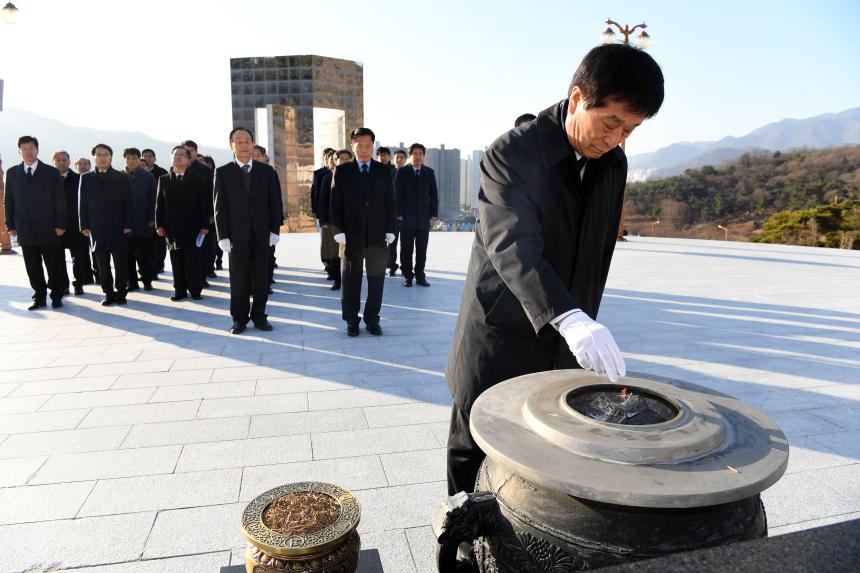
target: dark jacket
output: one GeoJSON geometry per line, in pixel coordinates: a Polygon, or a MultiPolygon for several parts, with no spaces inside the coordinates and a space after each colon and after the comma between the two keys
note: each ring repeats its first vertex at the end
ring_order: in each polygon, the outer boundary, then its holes
{"type": "Polygon", "coordinates": [[[29,181],[23,162],[12,167],[6,172],[5,193],[5,213],[7,230],[17,232],[17,238],[19,246],[59,247],[62,241],[56,234],[55,228],[68,230],[67,219],[67,205],[61,177],[57,169],[38,160],[37,166],[29,181]]]}
{"type": "Polygon", "coordinates": [[[413,166],[407,165],[397,170],[394,181],[395,187],[397,210],[397,216],[404,218],[400,222],[400,228],[419,230],[430,230],[430,217],[438,217],[438,193],[435,173],[432,168],[423,165],[420,171],[420,175],[416,178],[413,166]]]}
{"type": "Polygon", "coordinates": [[[588,163],[583,183],[577,181],[574,153],[562,128],[567,106],[566,100],[541,112],[537,119],[505,133],[492,145],[481,162],[481,190],[478,197],[479,218],[446,375],[455,403],[467,413],[474,399],[486,388],[509,378],[538,371],[576,367],[576,361],[550,321],[565,312],[578,307],[596,319],[615,244],[627,172],[627,159],[619,147],[588,163]]]}
{"type": "Polygon", "coordinates": [[[188,167],[186,172],[194,174],[200,177],[204,184],[209,199],[208,204],[208,217],[214,217],[214,172],[208,167],[198,161],[193,161],[188,167]]]}
{"type": "Polygon", "coordinates": [[[330,170],[324,166],[314,171],[313,174],[311,189],[311,194],[312,212],[319,220],[321,213],[319,206],[321,185],[322,180],[326,173],[330,173],[330,170]]]}
{"type": "Polygon", "coordinates": [[[123,172],[117,171],[111,167],[104,174],[101,182],[95,170],[82,175],[80,179],[79,202],[80,230],[89,229],[91,233],[90,240],[97,252],[127,250],[127,236],[123,233],[124,229],[131,229],[133,225],[132,200],[128,176],[123,172]]]}
{"type": "Polygon", "coordinates": [[[130,237],[144,239],[153,237],[154,230],[152,223],[155,218],[155,210],[157,186],[157,182],[154,175],[142,168],[132,172],[125,172],[129,180],[132,202],[132,217],[133,225],[130,237]]]}
{"type": "Polygon", "coordinates": [[[169,172],[157,164],[154,164],[149,172],[156,179],[156,183],[161,177],[169,172]]]}
{"type": "Polygon", "coordinates": [[[169,240],[176,243],[179,248],[192,248],[201,229],[209,229],[209,198],[205,183],[201,177],[187,170],[180,182],[175,173],[171,172],[160,177],[158,182],[157,203],[155,214],[156,227],[165,229],[169,240]]]}
{"type": "Polygon", "coordinates": [[[337,166],[333,177],[331,196],[331,223],[338,232],[344,232],[346,236],[346,258],[363,257],[366,247],[378,247],[386,249],[385,237],[386,233],[394,233],[396,229],[394,190],[390,172],[385,166],[371,159],[368,176],[362,175],[356,160],[337,166]]]}
{"type": "Polygon", "coordinates": [[[215,175],[215,216],[218,240],[229,238],[233,249],[239,251],[254,248],[268,248],[270,233],[279,233],[283,218],[283,210],[279,180],[273,168],[269,165],[254,161],[250,174],[250,190],[246,190],[242,171],[237,163],[233,161],[218,168],[215,175]]]}
{"type": "Polygon", "coordinates": [[[333,173],[330,169],[323,176],[319,185],[318,210],[317,216],[321,225],[326,225],[331,223],[331,192],[333,173]]]}
{"type": "Polygon", "coordinates": [[[78,225],[79,218],[78,213],[78,194],[80,175],[69,169],[64,180],[61,175],[66,201],[67,225],[66,232],[61,238],[62,248],[73,249],[77,249],[85,244],[86,239],[80,232],[78,225]]]}

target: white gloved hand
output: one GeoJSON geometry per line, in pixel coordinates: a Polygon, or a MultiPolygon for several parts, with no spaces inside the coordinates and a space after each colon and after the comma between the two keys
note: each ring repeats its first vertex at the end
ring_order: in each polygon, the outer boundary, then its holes
{"type": "Polygon", "coordinates": [[[582,368],[586,370],[592,370],[598,374],[606,374],[613,383],[620,377],[626,375],[626,365],[619,349],[610,332],[606,327],[595,321],[582,311],[578,311],[565,317],[558,326],[559,333],[563,336],[573,354],[582,368]]]}
{"type": "Polygon", "coordinates": [[[279,240],[279,234],[271,233],[270,232],[270,237],[269,246],[275,246],[278,244],[279,240]]]}
{"type": "Polygon", "coordinates": [[[387,233],[386,232],[385,237],[386,246],[388,246],[392,243],[394,242],[395,236],[393,233],[387,233]]]}
{"type": "Polygon", "coordinates": [[[218,245],[224,253],[228,253],[231,251],[232,247],[231,242],[229,238],[225,238],[218,241],[218,245]]]}
{"type": "Polygon", "coordinates": [[[346,238],[344,233],[339,233],[334,235],[333,239],[339,244],[344,245],[346,244],[346,238]]]}

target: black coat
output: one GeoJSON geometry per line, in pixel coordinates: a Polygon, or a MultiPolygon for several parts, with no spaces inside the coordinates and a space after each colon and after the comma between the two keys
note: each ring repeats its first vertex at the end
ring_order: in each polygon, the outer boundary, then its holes
{"type": "Polygon", "coordinates": [[[78,210],[78,196],[80,175],[70,170],[62,181],[66,200],[67,224],[66,233],[62,236],[61,241],[63,247],[69,249],[77,249],[85,244],[86,239],[80,232],[78,224],[79,219],[78,210]]]}
{"type": "Polygon", "coordinates": [[[326,225],[331,223],[331,193],[333,173],[330,169],[323,176],[320,182],[319,186],[318,209],[317,216],[321,225],[326,225]]]}
{"type": "Polygon", "coordinates": [[[66,198],[61,177],[57,169],[38,160],[37,166],[29,181],[23,163],[13,166],[6,172],[5,193],[5,214],[7,230],[17,232],[17,238],[19,246],[59,247],[62,241],[56,234],[56,228],[68,230],[67,207],[66,198]]]}
{"type": "Polygon", "coordinates": [[[132,201],[129,182],[127,175],[110,167],[104,175],[103,183],[100,184],[96,170],[82,175],[80,179],[79,202],[80,230],[89,229],[91,233],[90,240],[97,252],[116,251],[127,250],[127,237],[124,233],[124,229],[131,229],[133,224],[132,201]]]}
{"type": "Polygon", "coordinates": [[[154,164],[149,172],[154,176],[157,182],[161,177],[169,172],[157,164],[154,164]]]}
{"type": "Polygon", "coordinates": [[[538,371],[576,367],[576,361],[550,321],[563,313],[577,307],[596,319],[616,240],[626,178],[627,160],[620,147],[587,164],[584,180],[580,185],[575,172],[575,157],[563,129],[566,101],[541,112],[538,118],[508,132],[495,141],[481,162],[481,189],[478,199],[478,223],[446,376],[456,404],[467,413],[476,397],[485,389],[509,378],[538,371]]]}
{"type": "Polygon", "coordinates": [[[364,250],[368,247],[386,248],[385,237],[386,233],[395,233],[396,228],[394,191],[390,172],[383,164],[371,159],[368,176],[360,174],[357,160],[337,166],[333,177],[331,196],[331,223],[337,231],[346,234],[346,258],[364,257],[364,250]]]}
{"type": "Polygon", "coordinates": [[[321,211],[319,206],[320,204],[320,200],[321,182],[326,173],[330,173],[330,170],[324,166],[314,171],[313,174],[311,189],[311,193],[312,213],[320,220],[321,211]]]}
{"type": "Polygon", "coordinates": [[[430,230],[430,217],[438,217],[438,193],[435,173],[432,168],[423,165],[417,178],[414,173],[414,168],[409,164],[397,170],[394,180],[397,209],[397,217],[403,217],[399,227],[406,229],[421,230],[430,230]]]}
{"type": "Polygon", "coordinates": [[[253,248],[269,248],[270,233],[279,233],[283,218],[283,211],[279,179],[271,166],[256,161],[252,163],[250,194],[245,188],[242,171],[237,163],[233,161],[218,168],[215,175],[215,216],[218,240],[230,238],[233,250],[245,250],[253,248]]]}
{"type": "Polygon", "coordinates": [[[203,181],[209,198],[208,205],[209,212],[208,217],[214,217],[214,172],[208,167],[198,161],[193,161],[188,167],[186,172],[194,174],[200,177],[203,181]]]}
{"type": "Polygon", "coordinates": [[[132,200],[132,212],[133,222],[131,238],[140,239],[152,239],[154,231],[152,224],[155,218],[157,182],[154,176],[143,168],[140,168],[134,172],[130,173],[126,171],[129,181],[132,200]]]}
{"type": "Polygon", "coordinates": [[[169,240],[176,243],[179,248],[192,248],[201,229],[208,229],[209,223],[209,198],[204,180],[196,174],[186,171],[181,183],[174,172],[159,177],[155,216],[156,227],[165,229],[169,240]]]}

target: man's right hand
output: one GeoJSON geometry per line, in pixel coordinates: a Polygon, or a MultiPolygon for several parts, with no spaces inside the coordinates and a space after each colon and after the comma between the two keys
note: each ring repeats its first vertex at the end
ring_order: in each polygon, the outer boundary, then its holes
{"type": "Polygon", "coordinates": [[[9,230],[8,233],[10,236],[11,237],[16,237],[17,235],[17,231],[13,230],[9,230]]]}
{"type": "Polygon", "coordinates": [[[232,246],[231,242],[229,238],[225,238],[218,241],[218,245],[224,253],[228,253],[232,250],[232,246]]]}
{"type": "Polygon", "coordinates": [[[89,229],[82,229],[81,233],[85,236],[88,237],[90,237],[90,233],[91,234],[89,229]]]}
{"type": "Polygon", "coordinates": [[[163,227],[158,227],[156,230],[157,235],[162,237],[166,236],[166,229],[163,227]]]}
{"type": "Polygon", "coordinates": [[[337,243],[341,245],[345,245],[346,243],[346,238],[344,233],[337,233],[339,234],[335,234],[333,238],[337,243]]]}
{"type": "Polygon", "coordinates": [[[581,367],[586,370],[592,370],[598,374],[606,374],[613,383],[626,374],[626,366],[620,351],[609,330],[604,326],[588,317],[584,312],[579,311],[564,317],[558,325],[559,332],[564,338],[581,367]]]}

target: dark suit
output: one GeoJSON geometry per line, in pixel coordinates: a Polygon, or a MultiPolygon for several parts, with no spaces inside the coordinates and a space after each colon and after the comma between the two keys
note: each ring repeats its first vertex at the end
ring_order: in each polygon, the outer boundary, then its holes
{"type": "MultiPolygon", "coordinates": [[[[397,255],[399,236],[399,227],[400,229],[399,221],[395,220],[395,224],[394,241],[389,246],[389,254],[387,266],[390,270],[392,274],[399,268],[397,264],[397,255]]],[[[393,182],[395,179],[397,169],[394,164],[389,163],[385,166],[390,170],[393,182]]],[[[395,197],[396,195],[396,186],[395,188],[395,197]]]]}
{"type": "Polygon", "coordinates": [[[133,172],[125,171],[129,179],[132,202],[133,223],[132,232],[129,238],[128,265],[128,275],[130,286],[136,286],[138,281],[138,270],[142,281],[146,284],[150,284],[156,277],[156,250],[155,231],[153,225],[155,217],[157,182],[152,174],[141,167],[133,172]]]}
{"type": "Polygon", "coordinates": [[[337,166],[333,178],[331,197],[331,222],[335,233],[344,232],[346,237],[341,269],[342,277],[342,317],[351,327],[359,323],[360,298],[363,268],[366,263],[368,279],[368,290],[363,317],[366,324],[378,324],[382,298],[385,272],[388,256],[385,234],[395,232],[395,198],[390,171],[379,162],[371,159],[367,175],[360,172],[358,162],[354,161],[337,166]]]}
{"type": "MultiPolygon", "coordinates": [[[[66,199],[66,206],[68,225],[66,232],[61,239],[63,249],[68,249],[72,259],[74,280],[72,284],[76,288],[94,282],[93,271],[91,265],[88,239],[81,234],[78,223],[79,219],[78,210],[78,195],[80,175],[70,170],[63,179],[63,186],[66,199]]],[[[64,259],[62,267],[64,288],[69,289],[70,281],[64,259]]]]}
{"type": "Polygon", "coordinates": [[[208,229],[210,216],[209,195],[204,180],[188,170],[180,181],[174,171],[159,178],[155,215],[156,227],[165,229],[166,237],[159,239],[171,244],[170,255],[176,296],[184,296],[189,292],[193,295],[199,295],[202,288],[201,262],[202,258],[201,247],[197,247],[195,243],[201,229],[208,229]]]}
{"type": "Polygon", "coordinates": [[[435,172],[427,166],[422,166],[417,177],[413,166],[408,165],[396,170],[395,185],[398,217],[403,218],[400,222],[400,239],[401,245],[400,260],[403,276],[408,279],[415,277],[419,281],[425,280],[424,270],[429,239],[430,219],[438,216],[438,193],[435,172]],[[416,251],[414,271],[412,262],[413,246],[416,251]]]}
{"type": "MultiPolygon", "coordinates": [[[[156,240],[157,248],[155,257],[156,275],[164,270],[164,264],[167,254],[167,248],[166,241],[160,240],[156,240]]],[[[169,172],[155,163],[149,171],[158,182],[161,177],[169,172]]]]}
{"type": "Polygon", "coordinates": [[[34,170],[29,177],[23,163],[11,167],[6,173],[5,192],[5,213],[7,230],[17,232],[17,240],[22,249],[27,274],[35,295],[34,301],[44,304],[50,287],[52,300],[60,300],[64,292],[63,273],[64,257],[60,239],[54,229],[68,230],[66,198],[61,178],[57,169],[38,160],[34,170]],[[43,261],[48,277],[47,283],[42,266],[43,261]]]}
{"type": "Polygon", "coordinates": [[[516,376],[559,368],[575,368],[578,364],[550,321],[576,307],[596,319],[613,252],[626,182],[627,160],[619,147],[587,163],[583,182],[579,181],[574,153],[562,126],[567,109],[566,100],[541,112],[538,118],[506,133],[493,143],[481,163],[481,189],[478,199],[479,218],[446,375],[454,400],[448,444],[448,492],[472,491],[478,468],[484,456],[469,433],[469,412],[476,398],[489,387],[516,376]]]}
{"type": "MultiPolygon", "coordinates": [[[[201,247],[201,281],[206,281],[207,276],[214,271],[215,261],[217,257],[214,221],[210,225],[207,218],[207,227],[209,231],[201,247]]],[[[214,175],[213,171],[203,164],[198,161],[193,161],[187,169],[187,172],[199,176],[203,181],[209,197],[209,217],[214,217],[214,175]]]]}
{"type": "Polygon", "coordinates": [[[128,241],[123,229],[131,229],[133,225],[132,199],[127,175],[110,167],[104,174],[93,171],[82,175],[80,179],[79,201],[80,229],[90,229],[90,241],[98,262],[99,277],[102,288],[108,298],[113,297],[115,292],[120,299],[124,298],[128,285],[127,271],[128,241]],[[116,277],[115,283],[110,268],[111,257],[113,260],[116,277]]]}
{"type": "Polygon", "coordinates": [[[253,161],[250,173],[246,175],[235,161],[217,168],[215,178],[215,216],[218,239],[230,239],[232,247],[229,257],[231,297],[230,311],[234,320],[245,323],[249,320],[262,320],[266,318],[265,308],[268,296],[268,271],[270,255],[269,245],[271,233],[279,233],[283,217],[280,185],[274,169],[268,165],[253,161]],[[253,307],[249,302],[253,286],[253,307]]]}
{"type": "MultiPolygon", "coordinates": [[[[321,202],[322,183],[325,176],[331,172],[325,165],[323,167],[316,169],[313,173],[311,188],[311,197],[312,211],[314,215],[319,221],[321,226],[323,219],[328,219],[328,215],[323,209],[321,202]]],[[[321,247],[321,260],[328,275],[332,275],[331,261],[324,256],[324,247],[321,247]]],[[[321,238],[324,233],[321,228],[321,238]]],[[[325,205],[328,205],[328,200],[325,205]]]]}

